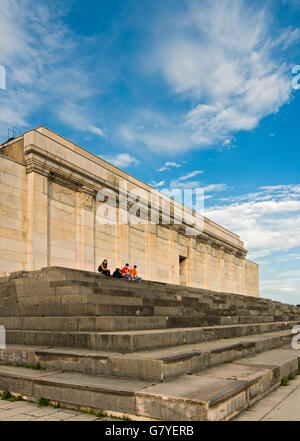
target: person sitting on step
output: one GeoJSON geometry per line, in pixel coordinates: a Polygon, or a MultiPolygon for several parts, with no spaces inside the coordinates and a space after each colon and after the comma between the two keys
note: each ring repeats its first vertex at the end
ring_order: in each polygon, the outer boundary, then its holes
{"type": "Polygon", "coordinates": [[[112,277],[117,278],[123,278],[121,270],[118,268],[117,267],[112,276],[112,277]]]}
{"type": "Polygon", "coordinates": [[[142,278],[138,276],[137,271],[137,265],[134,265],[132,270],[131,271],[131,275],[133,279],[134,280],[140,282],[142,281],[142,278]]]}
{"type": "Polygon", "coordinates": [[[131,280],[132,279],[130,270],[129,269],[129,265],[130,264],[126,263],[122,270],[122,274],[123,278],[131,280]]]}
{"type": "Polygon", "coordinates": [[[98,271],[104,275],[108,277],[110,276],[110,270],[108,270],[107,265],[108,267],[108,263],[107,259],[104,259],[101,265],[98,267],[98,271]]]}

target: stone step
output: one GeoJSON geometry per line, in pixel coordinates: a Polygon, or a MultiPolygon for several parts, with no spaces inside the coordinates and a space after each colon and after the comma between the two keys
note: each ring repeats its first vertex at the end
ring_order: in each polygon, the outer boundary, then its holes
{"type": "Polygon", "coordinates": [[[299,351],[284,349],[277,349],[237,362],[216,367],[188,375],[184,375],[168,381],[155,383],[143,380],[135,380],[122,377],[98,376],[88,374],[27,369],[19,367],[0,366],[0,388],[35,399],[42,396],[50,400],[76,406],[82,406],[109,411],[116,411],[148,418],[175,421],[218,421],[230,419],[279,386],[282,378],[296,373],[299,363],[299,351]]]}
{"type": "MultiPolygon", "coordinates": [[[[158,306],[156,312],[153,307],[149,307],[129,305],[118,305],[83,303],[68,303],[64,304],[52,302],[50,303],[31,304],[30,302],[27,304],[20,304],[12,306],[8,304],[0,305],[1,315],[4,317],[19,316],[23,317],[60,316],[142,316],[165,315],[165,310],[161,310],[158,306]]],[[[178,311],[173,309],[173,315],[178,315],[178,311]]]]}
{"type": "Polygon", "coordinates": [[[227,323],[256,322],[256,319],[228,320],[228,317],[248,316],[262,316],[261,321],[300,319],[300,309],[290,305],[286,305],[266,299],[259,299],[227,293],[218,293],[201,289],[182,287],[163,283],[145,282],[139,284],[124,280],[117,280],[103,277],[98,274],[62,268],[50,268],[30,273],[19,273],[0,279],[0,308],[2,315],[10,316],[55,315],[58,310],[60,315],[153,315],[165,315],[172,316],[198,314],[204,313],[212,319],[209,323],[227,323]],[[108,297],[113,305],[100,308],[94,308],[95,304],[102,305],[108,297]],[[71,301],[72,306],[56,308],[56,302],[63,305],[71,301]],[[30,313],[32,301],[39,304],[34,306],[34,313],[30,313]],[[136,309],[137,305],[143,306],[144,310],[136,309]],[[223,317],[214,321],[215,317],[223,317]]]}
{"type": "Polygon", "coordinates": [[[189,374],[215,366],[250,356],[291,343],[291,330],[229,339],[188,345],[181,345],[170,348],[157,349],[152,351],[139,352],[125,354],[113,352],[73,348],[47,347],[8,345],[5,350],[0,350],[0,364],[10,363],[28,365],[40,365],[43,369],[54,370],[73,371],[100,375],[128,377],[149,380],[162,381],[182,375],[189,374]]]}
{"type": "MultiPolygon", "coordinates": [[[[222,303],[206,302],[199,298],[176,296],[171,297],[158,295],[159,294],[151,292],[146,293],[142,292],[138,289],[133,290],[129,293],[120,289],[116,290],[109,289],[103,290],[98,289],[96,290],[86,286],[74,285],[71,290],[69,286],[48,289],[38,286],[38,292],[32,289],[28,289],[18,295],[18,303],[24,304],[37,303],[45,303],[54,301],[60,303],[66,303],[71,302],[78,303],[87,302],[99,304],[108,303],[108,298],[112,304],[125,305],[123,304],[134,305],[177,307],[183,306],[195,310],[206,312],[211,315],[233,315],[238,313],[250,315],[270,313],[270,308],[258,306],[251,308],[247,305],[242,306],[228,305],[226,306],[222,303]]],[[[2,299],[3,303],[7,301],[9,297],[2,299]]]]}
{"type": "MultiPolygon", "coordinates": [[[[272,321],[259,316],[255,317],[225,317],[207,318],[203,315],[165,316],[104,316],[97,316],[92,315],[86,316],[56,316],[43,317],[39,316],[27,317],[0,317],[0,324],[8,330],[26,330],[87,331],[118,331],[159,329],[203,327],[210,326],[227,326],[238,324],[253,324],[272,323],[272,321]]],[[[280,321],[275,321],[280,327],[280,321]]]]}
{"type": "Polygon", "coordinates": [[[45,297],[28,297],[25,299],[13,302],[5,301],[0,301],[0,309],[2,317],[7,317],[74,316],[172,316],[176,317],[185,316],[194,316],[198,318],[200,324],[218,325],[227,324],[252,323],[278,321],[288,321],[300,319],[296,314],[287,313],[285,314],[268,315],[251,311],[251,315],[246,311],[212,311],[205,308],[201,304],[189,307],[178,304],[178,306],[169,306],[155,305],[155,301],[143,301],[138,298],[127,298],[122,296],[116,297],[88,295],[72,295],[45,297]]]}
{"type": "Polygon", "coordinates": [[[146,316],[142,317],[128,316],[101,316],[97,317],[89,316],[49,316],[47,317],[0,317],[0,323],[8,330],[12,329],[33,330],[45,330],[95,331],[115,331],[136,330],[163,329],[183,327],[195,327],[204,326],[207,324],[202,317],[194,316],[146,316]]]}
{"type": "MultiPolygon", "coordinates": [[[[207,298],[196,296],[198,297],[184,297],[177,295],[169,295],[163,292],[159,292],[143,288],[136,284],[131,283],[129,288],[123,286],[126,281],[117,282],[119,286],[114,288],[109,285],[108,287],[94,288],[95,284],[72,281],[64,285],[60,282],[53,282],[54,287],[41,289],[41,286],[38,285],[38,293],[36,294],[39,298],[47,296],[52,296],[65,295],[70,297],[75,294],[82,295],[95,294],[99,296],[120,297],[133,297],[136,299],[141,299],[148,304],[153,304],[165,306],[176,306],[180,304],[187,306],[192,306],[196,307],[199,303],[204,310],[211,311],[210,313],[225,311],[222,313],[225,314],[229,311],[237,311],[252,314],[266,314],[272,312],[279,313],[289,309],[279,307],[275,308],[270,305],[260,305],[260,301],[258,298],[253,306],[249,305],[249,298],[245,297],[244,304],[239,304],[235,305],[234,302],[214,301],[212,296],[207,298]],[[59,287],[55,285],[59,283],[59,287]]],[[[29,287],[20,293],[20,297],[23,299],[27,297],[34,298],[35,294],[35,290],[29,287]]]]}
{"type": "MultiPolygon", "coordinates": [[[[113,288],[119,288],[122,292],[136,290],[136,293],[141,292],[147,292],[154,295],[157,293],[164,296],[175,296],[182,295],[182,287],[180,286],[148,281],[143,281],[142,285],[123,280],[115,280],[111,278],[106,278],[92,272],[74,270],[66,268],[53,267],[42,269],[44,270],[27,273],[26,272],[13,274],[9,277],[3,278],[0,284],[0,295],[1,293],[1,286],[12,287],[8,285],[13,283],[19,295],[23,295],[26,291],[28,295],[32,295],[32,289],[36,288],[40,291],[40,287],[44,285],[50,286],[50,282],[57,283],[61,282],[62,288],[66,283],[73,287],[79,284],[92,287],[98,286],[102,289],[113,288]]],[[[201,298],[203,301],[214,302],[219,306],[221,304],[239,307],[243,305],[254,306],[275,307],[279,310],[282,308],[288,310],[292,310],[299,315],[297,308],[290,305],[283,304],[266,299],[254,298],[241,295],[226,293],[219,293],[203,289],[184,287],[184,298],[201,298]]]]}
{"type": "Polygon", "coordinates": [[[273,321],[295,320],[300,318],[300,314],[295,314],[290,311],[285,312],[279,311],[253,309],[241,308],[237,311],[234,306],[230,309],[219,309],[213,308],[207,303],[198,301],[200,299],[193,299],[193,301],[182,300],[180,296],[175,299],[147,298],[134,296],[128,297],[124,295],[112,296],[106,294],[98,295],[82,293],[76,293],[74,294],[38,296],[29,296],[17,298],[13,301],[10,299],[4,299],[0,300],[0,308],[3,316],[25,316],[80,315],[115,315],[119,316],[126,315],[166,315],[171,316],[192,315],[208,316],[207,323],[212,324],[254,323],[258,321],[273,321]]]}
{"type": "Polygon", "coordinates": [[[184,328],[156,329],[143,330],[103,332],[89,331],[30,330],[18,329],[6,329],[6,338],[7,344],[16,344],[35,345],[56,346],[86,348],[107,351],[115,351],[125,353],[188,344],[192,344],[216,340],[224,338],[230,338],[286,330],[291,330],[293,326],[300,323],[300,321],[296,322],[263,323],[255,324],[244,324],[228,326],[216,326],[184,328]]]}
{"type": "Polygon", "coordinates": [[[293,321],[293,320],[297,321],[297,317],[283,316],[278,317],[270,316],[256,315],[258,316],[246,316],[241,316],[213,316],[209,317],[205,316],[205,319],[208,325],[221,325],[244,324],[267,323],[272,322],[293,321]]]}
{"type": "Polygon", "coordinates": [[[151,350],[157,348],[167,347],[185,344],[199,343],[201,342],[220,338],[254,334],[267,332],[276,329],[285,329],[292,324],[282,323],[275,328],[273,322],[265,326],[262,324],[252,325],[236,325],[218,328],[214,327],[184,328],[176,328],[167,330],[127,331],[97,333],[94,342],[95,346],[92,348],[111,351],[131,352],[145,350],[151,350]]]}
{"type": "MultiPolygon", "coordinates": [[[[275,311],[271,309],[266,310],[258,307],[254,308],[245,307],[237,309],[234,305],[230,308],[221,305],[219,309],[198,299],[188,300],[179,296],[170,299],[162,298],[147,298],[139,296],[126,296],[125,293],[119,291],[118,295],[109,295],[108,292],[99,295],[88,292],[90,288],[77,286],[71,295],[68,287],[68,291],[63,294],[61,292],[57,293],[37,294],[31,293],[31,295],[2,299],[0,301],[0,309],[3,315],[11,316],[18,315],[28,316],[28,311],[33,311],[32,315],[75,315],[77,310],[77,315],[123,315],[134,315],[138,314],[145,315],[180,315],[205,314],[212,323],[219,324],[225,323],[228,317],[246,316],[263,317],[262,321],[279,320],[290,320],[300,318],[300,314],[296,314],[290,311],[275,311]],[[215,321],[210,320],[210,318],[221,317],[215,321]],[[71,309],[71,313],[67,311],[71,309]]],[[[238,323],[242,320],[234,319],[230,323],[238,323]]],[[[244,323],[249,321],[246,317],[244,323]]]]}

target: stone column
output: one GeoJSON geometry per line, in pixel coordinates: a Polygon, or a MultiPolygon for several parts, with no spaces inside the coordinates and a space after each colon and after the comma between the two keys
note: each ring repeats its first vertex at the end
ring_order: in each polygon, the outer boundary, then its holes
{"type": "Polygon", "coordinates": [[[205,289],[211,289],[210,282],[210,269],[211,245],[211,241],[209,240],[207,240],[204,246],[205,246],[205,259],[204,257],[205,263],[205,289]]]}
{"type": "Polygon", "coordinates": [[[83,265],[83,269],[89,271],[95,271],[95,200],[93,196],[90,191],[83,188],[82,199],[82,245],[83,265]]]}
{"type": "Polygon", "coordinates": [[[118,207],[120,208],[117,211],[118,214],[116,226],[118,245],[117,243],[116,249],[118,250],[117,255],[117,261],[122,269],[126,263],[130,263],[130,227],[126,221],[127,217],[125,208],[118,207]],[[120,220],[125,223],[119,223],[120,220]]]}
{"type": "Polygon", "coordinates": [[[197,285],[194,280],[194,277],[196,273],[197,269],[197,260],[196,243],[196,239],[194,238],[189,238],[188,241],[188,256],[187,263],[188,267],[187,272],[187,286],[192,286],[196,287],[197,285]]]}
{"type": "Polygon", "coordinates": [[[145,226],[145,262],[146,260],[144,279],[151,280],[156,280],[157,276],[157,273],[155,265],[155,260],[156,238],[156,225],[150,223],[145,226]]]}
{"type": "Polygon", "coordinates": [[[80,192],[77,193],[76,216],[77,220],[77,230],[76,235],[77,249],[76,254],[77,268],[80,269],[90,271],[96,271],[95,254],[95,201],[93,195],[89,189],[82,188],[80,192]]]}
{"type": "Polygon", "coordinates": [[[179,261],[178,240],[178,232],[175,230],[171,230],[170,233],[170,263],[169,261],[170,266],[169,275],[170,283],[176,284],[180,284],[180,276],[179,261]]]}
{"type": "Polygon", "coordinates": [[[50,242],[49,219],[49,200],[48,196],[49,190],[49,183],[47,177],[32,171],[27,174],[27,207],[26,211],[27,233],[26,260],[26,270],[31,271],[40,269],[49,265],[50,253],[50,242]]]}
{"type": "Polygon", "coordinates": [[[224,259],[225,251],[225,247],[221,246],[219,250],[219,290],[221,291],[225,291],[225,263],[224,259]]]}
{"type": "Polygon", "coordinates": [[[227,251],[230,257],[230,291],[231,293],[235,293],[235,265],[234,260],[235,258],[234,253],[232,249],[227,250],[227,251]]]}
{"type": "Polygon", "coordinates": [[[239,260],[239,274],[238,274],[240,290],[239,289],[239,294],[246,294],[245,272],[245,255],[242,253],[237,253],[236,256],[239,260]]]}

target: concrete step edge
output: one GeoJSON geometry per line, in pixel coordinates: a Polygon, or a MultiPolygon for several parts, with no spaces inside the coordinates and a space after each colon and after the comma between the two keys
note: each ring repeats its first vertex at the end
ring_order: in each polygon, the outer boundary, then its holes
{"type": "MultiPolygon", "coordinates": [[[[86,374],[73,374],[52,372],[32,373],[25,372],[23,368],[0,367],[0,379],[1,389],[16,393],[37,397],[43,396],[51,400],[67,402],[74,404],[94,407],[130,413],[151,418],[192,421],[200,420],[217,421],[230,419],[249,406],[279,386],[283,372],[294,374],[299,361],[299,353],[292,356],[280,356],[278,362],[274,361],[266,367],[262,367],[262,362],[257,363],[254,356],[249,358],[244,366],[236,363],[226,367],[228,372],[224,374],[224,367],[217,375],[215,368],[191,376],[185,375],[174,380],[153,385],[148,382],[130,380],[123,378],[118,379],[109,377],[100,378],[86,374]],[[232,373],[244,372],[249,371],[245,377],[240,379],[238,374],[234,380],[232,373]]],[[[264,358],[266,363],[272,351],[267,351],[264,358]]]]}

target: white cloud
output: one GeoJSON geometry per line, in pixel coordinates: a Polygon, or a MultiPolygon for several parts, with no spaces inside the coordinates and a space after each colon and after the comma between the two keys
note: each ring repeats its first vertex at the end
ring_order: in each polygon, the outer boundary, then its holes
{"type": "Polygon", "coordinates": [[[223,184],[212,184],[204,186],[204,191],[207,192],[219,192],[224,191],[228,188],[227,185],[222,183],[223,184]]]}
{"type": "Polygon", "coordinates": [[[293,261],[300,260],[300,253],[288,253],[281,256],[281,261],[286,261],[288,262],[293,261]]]}
{"type": "Polygon", "coordinates": [[[299,270],[300,248],[300,185],[277,185],[261,187],[255,192],[235,197],[224,198],[220,201],[223,205],[218,205],[206,210],[206,216],[241,236],[241,240],[245,241],[245,246],[249,251],[249,258],[260,264],[260,288],[261,296],[288,303],[300,304],[300,275],[299,270]]]}
{"type": "Polygon", "coordinates": [[[141,150],[145,148],[160,155],[167,154],[181,153],[191,148],[191,142],[183,124],[178,124],[178,121],[173,118],[172,115],[164,115],[160,112],[147,109],[139,109],[128,117],[127,121],[119,126],[118,130],[118,134],[123,143],[134,144],[138,148],[139,146],[141,150]]]}
{"type": "Polygon", "coordinates": [[[181,166],[181,164],[174,162],[167,162],[166,161],[165,166],[170,167],[180,168],[181,166]]]}
{"type": "Polygon", "coordinates": [[[141,162],[134,157],[127,153],[123,153],[118,155],[109,157],[110,156],[105,156],[99,155],[101,158],[114,165],[117,167],[122,168],[126,168],[130,166],[135,166],[139,164],[141,162]]]}
{"type": "Polygon", "coordinates": [[[78,105],[72,103],[66,103],[62,105],[57,108],[57,115],[59,116],[60,120],[76,130],[93,133],[101,137],[107,137],[106,132],[101,128],[94,125],[90,123],[88,118],[86,117],[84,109],[78,105]]]}
{"type": "Polygon", "coordinates": [[[263,297],[268,298],[286,303],[295,304],[300,304],[300,277],[294,277],[279,279],[281,278],[276,278],[276,274],[274,270],[274,277],[264,280],[260,282],[261,293],[263,297]]]}
{"type": "Polygon", "coordinates": [[[249,251],[251,258],[268,255],[276,251],[286,251],[294,248],[300,245],[300,185],[279,185],[275,186],[262,187],[257,192],[241,196],[223,199],[226,205],[215,206],[206,210],[206,215],[213,220],[240,235],[249,251]]]}
{"type": "Polygon", "coordinates": [[[180,168],[181,166],[182,165],[176,162],[165,162],[164,166],[163,166],[156,171],[162,172],[167,170],[171,170],[169,169],[173,167],[177,168],[180,168]]]}
{"type": "Polygon", "coordinates": [[[152,181],[151,185],[154,187],[160,187],[164,185],[165,183],[165,181],[163,180],[159,182],[152,181]]]}
{"type": "Polygon", "coordinates": [[[208,199],[211,197],[206,193],[211,193],[224,191],[228,188],[226,184],[215,184],[205,185],[201,182],[198,180],[188,180],[199,174],[203,174],[203,171],[196,171],[188,174],[175,179],[171,180],[169,184],[170,188],[174,188],[191,189],[200,188],[204,190],[205,198],[208,199]]]}
{"type": "Polygon", "coordinates": [[[174,179],[170,181],[169,185],[171,188],[194,189],[202,187],[201,182],[197,180],[191,181],[183,181],[179,179],[174,179]]]}
{"type": "Polygon", "coordinates": [[[122,140],[128,143],[134,143],[160,154],[163,152],[169,153],[182,152],[190,148],[191,143],[183,127],[178,127],[169,122],[167,126],[158,124],[153,126],[149,121],[143,129],[139,128],[140,120],[137,121],[131,121],[120,127],[119,134],[121,136],[122,140]]]}
{"type": "Polygon", "coordinates": [[[196,170],[194,171],[193,171],[189,173],[178,178],[179,181],[185,181],[194,177],[200,174],[202,174],[205,172],[201,170],[196,170]]]}
{"type": "Polygon", "coordinates": [[[216,0],[205,0],[201,3],[191,2],[188,12],[177,17],[172,16],[160,26],[165,27],[165,33],[160,33],[154,53],[151,53],[151,69],[158,69],[175,93],[197,102],[185,116],[185,129],[189,133],[190,145],[205,147],[226,142],[235,132],[253,130],[264,117],[277,112],[290,98],[292,89],[289,68],[285,63],[282,51],[299,41],[299,30],[291,28],[275,29],[271,14],[265,6],[254,6],[243,0],[225,0],[221,2],[216,0]]]}
{"type": "Polygon", "coordinates": [[[23,129],[29,126],[32,115],[41,109],[46,113],[55,113],[63,122],[72,127],[102,136],[104,135],[103,129],[96,122],[89,106],[85,106],[83,111],[81,104],[92,98],[95,93],[91,84],[89,71],[84,67],[83,56],[77,54],[79,47],[85,43],[84,37],[77,37],[66,25],[61,14],[65,12],[65,4],[58,0],[54,8],[51,2],[47,3],[34,0],[0,0],[0,64],[5,67],[7,74],[7,89],[0,95],[0,131],[5,133],[8,126],[17,126],[23,129]]]}

